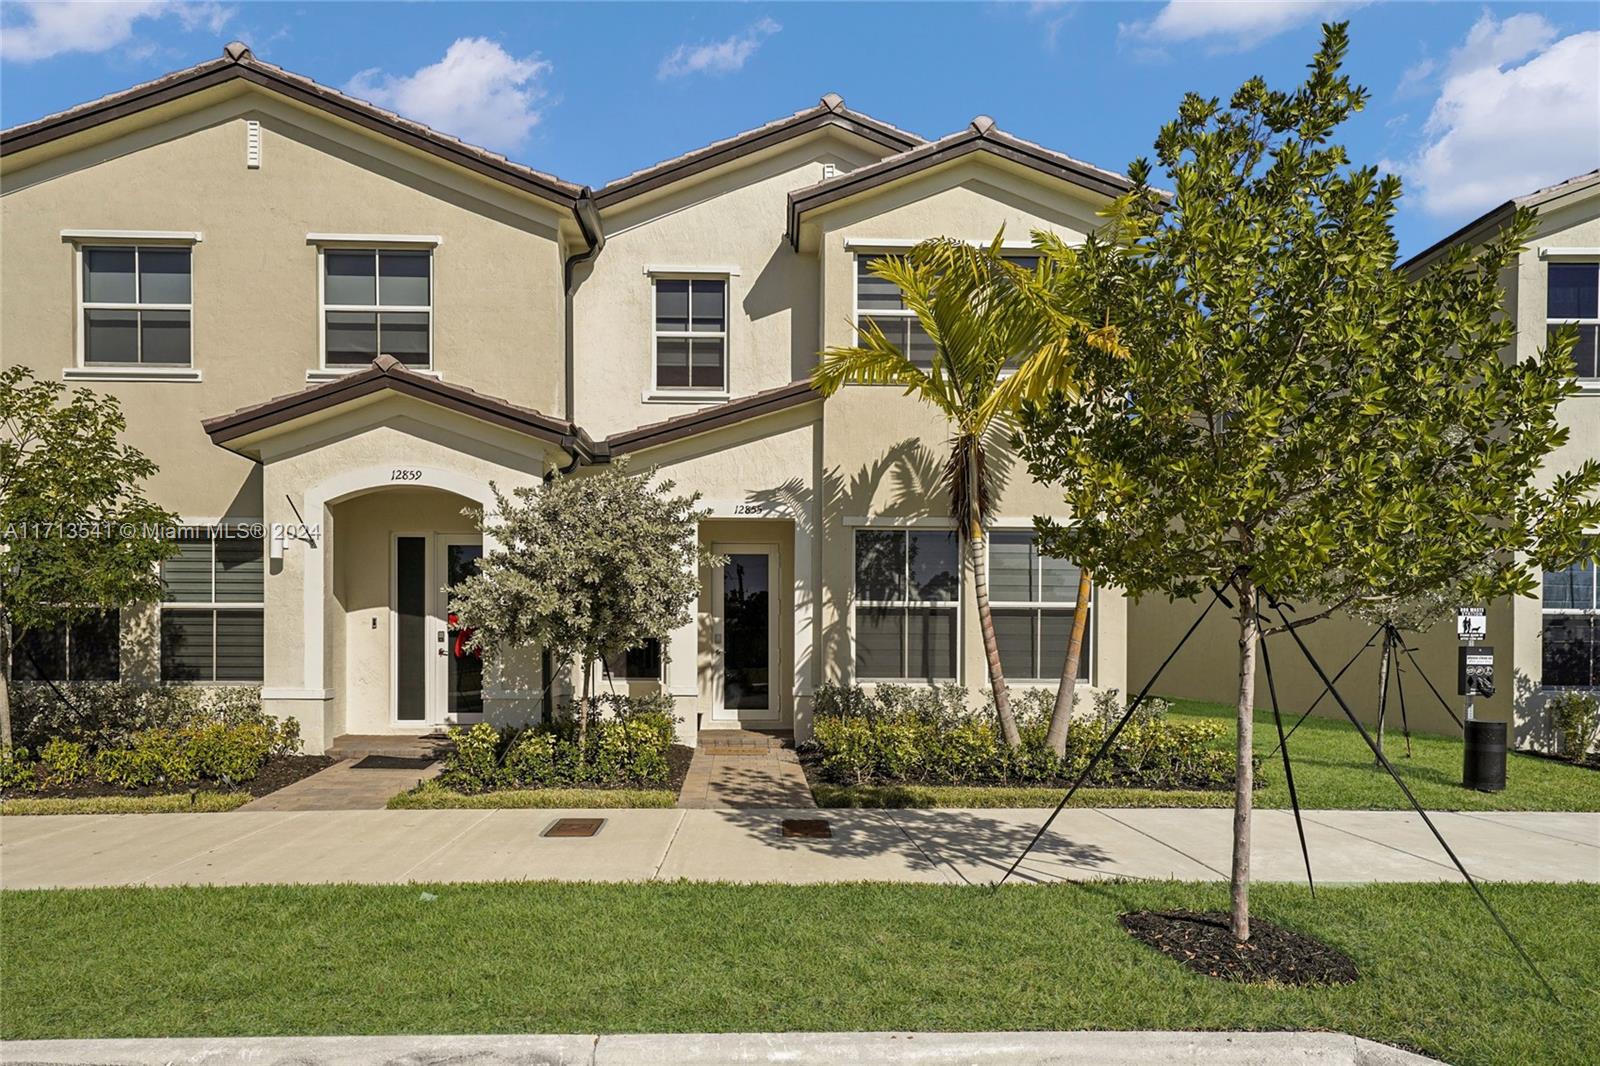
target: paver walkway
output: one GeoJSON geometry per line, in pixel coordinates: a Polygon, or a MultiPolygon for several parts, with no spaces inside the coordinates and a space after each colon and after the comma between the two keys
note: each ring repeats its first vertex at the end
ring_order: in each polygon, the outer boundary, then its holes
{"type": "MultiPolygon", "coordinates": [[[[638,810],[367,810],[191,814],[0,817],[0,887],[9,889],[109,885],[463,882],[543,879],[617,881],[674,880],[806,883],[869,880],[978,884],[995,881],[1030,839],[1047,812],[1039,810],[638,810]],[[591,839],[542,836],[556,817],[603,817],[603,828],[591,839]],[[833,835],[820,839],[782,836],[781,821],[796,816],[826,819],[833,835]]],[[[1231,810],[1076,809],[1065,812],[1012,880],[1016,883],[1114,878],[1226,881],[1229,868],[1231,810]]],[[[1600,813],[1439,813],[1433,818],[1474,876],[1485,880],[1600,882],[1600,813]]],[[[1317,882],[1456,881],[1460,877],[1417,816],[1408,812],[1307,811],[1306,830],[1317,882]]],[[[1291,813],[1269,809],[1254,814],[1252,872],[1259,881],[1302,881],[1305,875],[1291,813]]]]}
{"type": "Polygon", "coordinates": [[[383,809],[391,797],[437,775],[444,765],[438,761],[425,768],[358,768],[359,759],[344,759],[315,774],[254,800],[239,808],[239,812],[276,811],[323,811],[383,809]]]}
{"type": "Polygon", "coordinates": [[[692,760],[676,807],[690,809],[808,808],[816,805],[795,751],[777,747],[763,753],[719,754],[699,747],[692,760]]]}

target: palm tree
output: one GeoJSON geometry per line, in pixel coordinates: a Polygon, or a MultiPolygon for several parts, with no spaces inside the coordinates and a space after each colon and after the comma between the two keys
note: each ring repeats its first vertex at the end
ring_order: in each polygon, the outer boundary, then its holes
{"type": "Polygon", "coordinates": [[[858,345],[825,349],[813,374],[813,384],[826,397],[846,384],[896,384],[942,413],[951,429],[950,454],[945,469],[945,483],[960,539],[969,551],[988,672],[1003,737],[1010,747],[1020,746],[1020,735],[1010,707],[989,601],[986,525],[993,512],[984,440],[993,430],[1007,429],[1014,413],[1024,401],[1042,401],[1056,391],[1072,393],[1072,361],[1076,343],[1114,344],[1109,331],[1090,329],[1062,309],[1062,300],[1050,297],[1050,262],[1043,258],[1032,271],[1002,255],[1002,234],[986,247],[944,237],[920,243],[903,256],[881,257],[869,267],[873,275],[896,284],[932,345],[931,357],[924,365],[914,361],[869,320],[860,324],[858,345]]]}

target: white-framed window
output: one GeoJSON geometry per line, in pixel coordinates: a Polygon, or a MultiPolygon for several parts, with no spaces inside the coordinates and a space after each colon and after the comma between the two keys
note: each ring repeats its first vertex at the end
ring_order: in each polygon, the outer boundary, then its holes
{"type": "Polygon", "coordinates": [[[1600,327],[1600,261],[1549,262],[1547,278],[1547,332],[1553,335],[1561,326],[1577,326],[1578,338],[1572,353],[1576,377],[1585,382],[1600,383],[1600,327]]]}
{"type": "MultiPolygon", "coordinates": [[[[1031,681],[1059,680],[1064,664],[1077,604],[1080,568],[1070,561],[1041,555],[1033,530],[996,530],[988,537],[990,601],[1003,672],[1008,680],[1031,681]]],[[[1079,680],[1089,680],[1092,657],[1093,614],[1088,616],[1079,663],[1079,680]]],[[[1090,611],[1092,603],[1081,605],[1082,610],[1090,611]]]]}
{"type": "Polygon", "coordinates": [[[1562,570],[1544,572],[1542,594],[1542,653],[1541,686],[1548,688],[1600,688],[1600,569],[1593,560],[1578,561],[1562,570]]]}
{"type": "Polygon", "coordinates": [[[363,248],[330,246],[319,248],[319,289],[321,294],[322,368],[326,370],[356,369],[368,365],[380,354],[390,355],[412,369],[430,370],[432,366],[432,250],[411,248],[363,248]]]}
{"type": "Polygon", "coordinates": [[[653,312],[652,353],[654,390],[661,393],[694,392],[725,394],[729,391],[728,342],[728,277],[653,275],[653,312]]]}
{"type": "Polygon", "coordinates": [[[193,366],[192,313],[192,249],[188,245],[123,243],[119,244],[77,244],[79,301],[78,346],[79,365],[86,368],[143,369],[187,369],[193,366]]]}
{"type": "Polygon", "coordinates": [[[161,676],[163,681],[258,683],[263,679],[264,643],[264,543],[259,529],[249,526],[185,527],[178,541],[176,553],[160,565],[164,599],[161,605],[161,676]]]}
{"type": "Polygon", "coordinates": [[[661,642],[656,638],[647,638],[643,644],[606,657],[603,666],[608,677],[615,680],[634,681],[661,681],[663,662],[661,642]]]}
{"type": "Polygon", "coordinates": [[[950,529],[910,529],[860,528],[855,531],[855,574],[852,620],[855,677],[860,681],[954,681],[958,676],[961,573],[957,533],[950,529]]]}
{"type": "Polygon", "coordinates": [[[119,651],[120,619],[118,610],[99,611],[71,625],[58,625],[48,630],[13,631],[11,677],[12,681],[117,681],[120,675],[119,651]]]}
{"type": "MultiPolygon", "coordinates": [[[[875,264],[893,253],[857,252],[856,259],[855,320],[859,331],[869,322],[876,325],[888,339],[918,367],[924,369],[931,367],[935,351],[935,345],[922,326],[914,311],[905,306],[903,294],[895,284],[876,275],[872,270],[875,264]]],[[[1031,271],[1039,261],[1036,254],[1021,252],[1005,252],[1002,258],[1031,271]]]]}

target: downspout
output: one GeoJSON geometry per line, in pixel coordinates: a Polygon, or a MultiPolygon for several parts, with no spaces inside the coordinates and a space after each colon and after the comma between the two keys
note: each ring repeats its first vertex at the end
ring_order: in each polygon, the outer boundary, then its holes
{"type": "MultiPolygon", "coordinates": [[[[573,204],[574,218],[586,245],[584,250],[568,257],[564,262],[563,281],[565,327],[564,332],[565,384],[565,418],[576,424],[575,399],[575,370],[573,294],[575,271],[580,264],[593,261],[604,247],[605,237],[601,220],[590,187],[584,185],[573,204]]],[[[580,461],[574,452],[573,467],[580,461]]]]}

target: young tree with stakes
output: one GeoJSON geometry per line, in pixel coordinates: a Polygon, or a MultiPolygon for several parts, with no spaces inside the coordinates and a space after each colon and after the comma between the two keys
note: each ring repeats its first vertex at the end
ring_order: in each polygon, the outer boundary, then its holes
{"type": "Polygon", "coordinates": [[[550,651],[554,662],[580,662],[579,747],[581,759],[593,706],[593,672],[598,661],[659,638],[688,622],[699,590],[698,566],[713,560],[698,547],[697,525],[707,512],[695,509],[700,495],[678,496],[671,480],[657,482],[655,468],[634,475],[622,459],[595,472],[557,478],[543,486],[517,488],[508,496],[495,489],[496,511],[479,522],[495,546],[482,558],[478,572],[452,589],[450,609],[472,633],[468,646],[491,660],[512,647],[535,647],[550,651]]]}
{"type": "Polygon", "coordinates": [[[1476,250],[1458,247],[1418,277],[1397,271],[1392,220],[1402,184],[1372,167],[1353,167],[1332,136],[1368,95],[1341,73],[1348,33],[1329,24],[1304,84],[1284,93],[1251,78],[1227,102],[1189,95],[1155,142],[1156,158],[1175,184],[1172,197],[1151,188],[1151,163],[1139,159],[1129,171],[1136,188],[1115,203],[1107,230],[1075,250],[1044,234],[1037,242],[1088,305],[1090,320],[1115,323],[1125,357],[1080,347],[1082,395],[1029,406],[1022,417],[1022,453],[1036,477],[1060,483],[1075,520],[1069,527],[1042,521],[1051,553],[1076,559],[1130,594],[1183,598],[1230,587],[1236,597],[1238,636],[1237,740],[1231,923],[1236,938],[1248,940],[1252,732],[1258,645],[1264,633],[1304,626],[1353,605],[1455,586],[1479,599],[1536,592],[1538,567],[1557,567],[1584,550],[1582,532],[1600,521],[1600,465],[1590,459],[1571,471],[1542,475],[1545,460],[1567,439],[1555,409],[1574,390],[1570,335],[1526,363],[1504,359],[1514,335],[1499,282],[1531,229],[1526,212],[1476,250]],[[1317,604],[1264,630],[1257,597],[1317,604]]]}
{"type": "Polygon", "coordinates": [[[160,598],[159,562],[172,554],[172,542],[161,534],[179,523],[176,515],[151,503],[143,494],[142,483],[157,473],[157,467],[137,449],[119,440],[127,425],[115,398],[79,388],[63,399],[63,384],[36,380],[27,368],[15,365],[0,372],[0,751],[13,747],[9,691],[14,634],[49,631],[84,621],[96,612],[160,598]]]}

